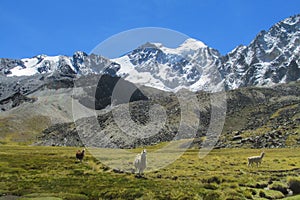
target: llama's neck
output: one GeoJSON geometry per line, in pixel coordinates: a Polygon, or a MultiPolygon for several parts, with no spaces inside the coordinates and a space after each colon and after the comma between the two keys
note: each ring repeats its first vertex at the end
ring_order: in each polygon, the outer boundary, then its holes
{"type": "Polygon", "coordinates": [[[141,161],[144,161],[142,162],[146,161],[146,154],[142,153],[144,154],[141,154],[141,161]]]}
{"type": "Polygon", "coordinates": [[[261,153],[260,158],[263,158],[264,157],[264,153],[261,153]]]}

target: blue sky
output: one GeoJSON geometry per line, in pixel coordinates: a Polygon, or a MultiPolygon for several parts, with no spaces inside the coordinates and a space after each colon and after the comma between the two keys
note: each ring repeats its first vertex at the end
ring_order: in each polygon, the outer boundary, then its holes
{"type": "Polygon", "coordinates": [[[82,1],[70,0],[25,0],[0,0],[0,58],[18,58],[31,57],[38,54],[55,55],[61,54],[70,56],[76,51],[80,50],[89,53],[101,42],[114,35],[127,30],[144,27],[160,27],[177,31],[199,40],[211,47],[219,50],[221,54],[225,54],[240,44],[248,45],[261,30],[267,30],[275,23],[292,15],[300,13],[300,0],[294,0],[209,0],[205,1],[197,0],[125,0],[121,1],[111,0],[100,1],[96,0],[86,0],[82,1]]]}

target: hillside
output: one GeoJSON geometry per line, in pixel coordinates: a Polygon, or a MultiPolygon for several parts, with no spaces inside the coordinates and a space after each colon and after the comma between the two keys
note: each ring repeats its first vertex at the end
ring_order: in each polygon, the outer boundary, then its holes
{"type": "Polygon", "coordinates": [[[227,147],[282,147],[299,145],[299,81],[299,33],[300,15],[294,15],[275,24],[267,31],[260,32],[248,46],[240,46],[224,56],[200,41],[190,38],[175,48],[169,48],[159,43],[147,43],[138,47],[118,58],[110,59],[94,54],[88,55],[83,52],[75,52],[73,56],[52,56],[40,55],[30,58],[16,59],[0,58],[0,139],[2,143],[16,142],[35,143],[42,145],[80,145],[76,142],[79,137],[89,146],[130,148],[172,140],[197,137],[192,146],[198,147],[205,142],[212,143],[219,139],[216,148],[227,147]],[[222,134],[220,138],[209,138],[207,132],[218,132],[222,129],[222,134]],[[216,122],[222,123],[222,114],[227,109],[224,127],[215,126],[216,122]],[[223,101],[212,102],[219,93],[223,101]],[[155,104],[158,110],[150,110],[155,104]],[[192,97],[197,95],[198,103],[192,97]],[[131,102],[129,108],[124,102],[131,102]],[[221,112],[214,115],[214,111],[221,112]]]}
{"type": "MultiPolygon", "coordinates": [[[[279,85],[271,88],[244,88],[230,91],[226,93],[227,100],[227,109],[224,127],[218,142],[215,148],[241,147],[262,148],[266,147],[271,148],[300,146],[299,126],[300,122],[300,82],[279,85]]],[[[78,137],[78,132],[80,137],[88,146],[105,147],[113,147],[130,148],[138,146],[155,144],[160,142],[193,137],[192,133],[188,127],[183,125],[183,130],[184,134],[179,139],[177,135],[180,124],[181,114],[179,102],[175,94],[165,95],[161,95],[157,95],[150,100],[138,101],[130,103],[130,115],[136,126],[144,125],[149,127],[152,130],[156,130],[158,125],[149,123],[149,107],[154,104],[159,104],[165,108],[167,116],[166,124],[161,128],[157,134],[149,136],[141,135],[136,138],[136,135],[144,133],[132,132],[129,134],[120,128],[114,119],[113,113],[113,109],[126,109],[126,105],[120,105],[105,113],[97,115],[97,118],[91,116],[86,118],[78,119],[75,124],[71,123],[56,125],[44,131],[39,139],[38,145],[67,145],[59,141],[71,141],[74,134],[78,137]],[[77,128],[77,134],[73,131],[77,128]]],[[[206,138],[207,130],[209,126],[212,106],[217,105],[210,105],[211,97],[211,93],[200,92],[196,93],[198,98],[200,115],[200,122],[198,126],[196,138],[192,146],[199,148],[206,138]]]]}

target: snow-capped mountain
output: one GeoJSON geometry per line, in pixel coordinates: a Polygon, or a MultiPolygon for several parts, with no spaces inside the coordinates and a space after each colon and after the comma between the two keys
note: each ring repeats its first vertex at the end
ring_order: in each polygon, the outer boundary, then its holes
{"type": "Polygon", "coordinates": [[[203,43],[194,39],[188,39],[176,49],[168,48],[159,43],[147,43],[139,47],[128,54],[122,57],[110,60],[98,55],[88,55],[83,52],[76,52],[72,57],[62,56],[53,56],[39,55],[32,58],[26,58],[19,60],[2,59],[0,62],[0,72],[8,77],[19,76],[31,76],[37,74],[43,74],[48,77],[55,75],[69,76],[93,74],[107,74],[120,76],[129,81],[137,84],[149,86],[168,91],[176,91],[182,88],[186,88],[192,90],[203,90],[216,91],[216,86],[221,80],[221,76],[215,76],[218,72],[216,66],[220,66],[220,55],[218,51],[208,47],[203,43]]]}
{"type": "Polygon", "coordinates": [[[117,71],[120,67],[120,65],[111,61],[108,59],[98,55],[87,55],[86,53],[78,51],[74,53],[73,57],[63,56],[53,56],[39,55],[32,58],[25,58],[20,60],[8,59],[0,59],[0,74],[2,71],[2,75],[6,75],[7,77],[20,76],[31,76],[37,74],[44,74],[49,77],[50,76],[59,74],[63,76],[68,76],[83,75],[94,74],[109,73],[114,75],[114,71],[117,71]]]}
{"type": "Polygon", "coordinates": [[[186,88],[192,90],[208,90],[213,91],[215,87],[209,87],[221,81],[220,76],[214,81],[215,77],[210,78],[215,72],[217,70],[216,66],[220,65],[220,56],[219,52],[207,46],[203,43],[194,39],[188,39],[177,48],[168,48],[159,43],[147,43],[141,46],[124,56],[113,60],[114,62],[119,63],[121,67],[117,74],[129,81],[140,84],[170,91],[176,91],[182,88],[186,88]]]}
{"type": "Polygon", "coordinates": [[[261,31],[251,43],[249,46],[239,46],[225,56],[222,61],[222,68],[219,69],[223,76],[227,89],[233,89],[248,86],[270,86],[279,83],[285,83],[298,80],[300,77],[300,70],[299,66],[300,62],[300,15],[296,15],[279,22],[270,28],[269,31],[261,31]]]}
{"type": "Polygon", "coordinates": [[[72,57],[62,56],[49,56],[41,55],[31,58],[27,58],[19,60],[11,59],[0,59],[0,75],[8,77],[21,76],[30,76],[38,74],[46,77],[55,77],[60,76],[73,77],[91,74],[109,74],[113,76],[121,76],[126,80],[137,84],[149,86],[168,91],[177,91],[182,88],[184,88],[194,91],[200,90],[213,91],[219,91],[224,88],[229,90],[247,86],[270,86],[279,83],[284,83],[300,79],[300,15],[295,15],[275,24],[267,31],[261,31],[251,43],[249,46],[239,46],[225,56],[221,56],[218,51],[209,47],[200,41],[190,38],[176,48],[168,48],[159,43],[147,43],[121,57],[110,60],[98,55],[88,55],[83,52],[76,52],[72,57]]]}

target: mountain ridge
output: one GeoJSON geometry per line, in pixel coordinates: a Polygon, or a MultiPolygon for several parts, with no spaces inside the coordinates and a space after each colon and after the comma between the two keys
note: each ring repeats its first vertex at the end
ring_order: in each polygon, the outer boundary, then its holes
{"type": "Polygon", "coordinates": [[[300,41],[300,15],[298,14],[283,20],[275,24],[267,31],[261,31],[248,46],[239,46],[223,57],[223,68],[219,70],[222,71],[224,77],[227,77],[225,84],[228,88],[226,89],[234,89],[238,87],[243,87],[255,85],[258,86],[270,86],[279,83],[285,83],[298,80],[299,76],[295,77],[289,76],[296,71],[300,63],[299,57],[300,53],[299,47],[300,41]]]}
{"type": "MultiPolygon", "coordinates": [[[[131,148],[138,146],[172,140],[178,129],[178,125],[180,121],[180,106],[176,95],[188,89],[194,91],[201,108],[200,121],[194,145],[198,147],[204,139],[211,115],[211,103],[210,98],[211,92],[226,90],[227,111],[225,126],[217,147],[240,147],[263,148],[265,143],[270,148],[289,146],[299,146],[299,93],[300,89],[299,78],[299,22],[300,14],[276,24],[268,31],[261,31],[249,46],[239,46],[225,56],[221,56],[218,51],[207,46],[203,43],[190,38],[185,44],[177,48],[171,49],[156,43],[149,43],[140,47],[117,59],[109,59],[93,54],[89,55],[83,52],[75,52],[73,56],[36,56],[31,59],[0,59],[0,125],[9,128],[1,130],[5,133],[4,138],[0,138],[0,143],[10,139],[9,134],[21,134],[17,141],[35,141],[36,137],[40,137],[40,145],[80,145],[74,135],[77,130],[85,140],[93,136],[106,136],[92,142],[91,146],[131,148]],[[142,140],[138,139],[134,140],[119,129],[111,115],[112,110],[119,107],[125,111],[126,106],[123,101],[113,103],[112,92],[121,75],[125,88],[121,91],[125,93],[136,87],[142,91],[134,95],[129,104],[131,117],[137,124],[147,124],[149,120],[149,107],[154,104],[165,106],[168,119],[160,133],[142,140]],[[29,76],[12,76],[18,70],[26,70],[33,74],[29,76]],[[286,30],[286,36],[281,37],[282,30],[286,30]],[[260,88],[255,86],[270,86],[267,88],[260,88]],[[108,137],[114,144],[107,142],[108,137]],[[103,131],[103,135],[99,135],[99,131],[103,131]],[[103,83],[98,81],[103,77],[103,83]],[[90,118],[96,114],[96,119],[90,118]],[[41,124],[38,119],[43,119],[41,124]]],[[[184,125],[185,137],[189,139],[191,131],[184,125]]],[[[133,133],[139,135],[141,131],[133,133]]],[[[150,128],[156,128],[159,124],[150,128]]],[[[188,116],[195,114],[191,112],[188,116]]]]}
{"type": "Polygon", "coordinates": [[[135,84],[148,86],[167,91],[176,92],[181,89],[188,89],[192,91],[198,91],[202,90],[212,92],[227,90],[250,86],[271,86],[280,83],[287,83],[291,81],[297,81],[300,77],[299,61],[300,49],[300,14],[285,19],[275,24],[267,31],[260,31],[248,46],[240,45],[227,54],[223,56],[215,49],[209,47],[202,42],[192,38],[189,38],[176,48],[168,48],[159,43],[147,43],[118,58],[112,59],[105,58],[100,55],[91,54],[91,55],[79,51],[75,52],[73,56],[53,56],[39,55],[31,58],[17,59],[0,59],[0,76],[13,77],[40,75],[47,79],[51,78],[64,77],[75,78],[79,76],[91,74],[108,74],[112,76],[119,76],[135,84]]]}

